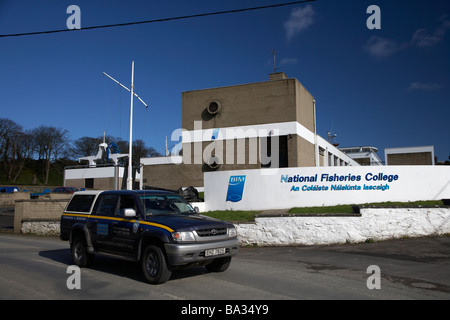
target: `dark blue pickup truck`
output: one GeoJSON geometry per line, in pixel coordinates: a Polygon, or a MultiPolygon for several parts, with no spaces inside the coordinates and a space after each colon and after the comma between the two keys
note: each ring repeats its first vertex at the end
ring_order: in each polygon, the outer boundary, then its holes
{"type": "Polygon", "coordinates": [[[239,244],[235,227],[230,223],[201,215],[178,194],[162,191],[139,190],[141,191],[83,191],[74,193],[61,218],[60,239],[69,240],[74,263],[80,267],[85,267],[92,263],[96,254],[105,255],[138,262],[141,264],[143,273],[148,282],[155,284],[163,283],[170,279],[173,268],[203,265],[212,272],[225,271],[230,265],[231,257],[237,254],[239,244]]]}

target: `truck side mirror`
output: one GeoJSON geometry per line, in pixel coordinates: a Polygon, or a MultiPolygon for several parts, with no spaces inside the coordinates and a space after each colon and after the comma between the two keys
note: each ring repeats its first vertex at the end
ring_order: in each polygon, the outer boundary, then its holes
{"type": "Polygon", "coordinates": [[[125,210],[124,208],[124,216],[127,217],[136,217],[136,211],[134,209],[130,208],[126,208],[125,210]]]}

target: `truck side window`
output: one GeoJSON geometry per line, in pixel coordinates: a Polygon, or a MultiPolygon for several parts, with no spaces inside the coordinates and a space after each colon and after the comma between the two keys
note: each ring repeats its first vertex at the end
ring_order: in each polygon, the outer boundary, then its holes
{"type": "Polygon", "coordinates": [[[106,216],[114,216],[114,215],[116,208],[118,199],[118,195],[101,195],[100,200],[99,198],[98,206],[96,212],[97,215],[106,216]]]}
{"type": "Polygon", "coordinates": [[[121,216],[121,218],[124,214],[124,209],[128,209],[129,208],[134,209],[137,213],[137,207],[135,203],[135,201],[133,197],[128,195],[122,195],[121,197],[120,195],[120,200],[118,208],[116,212],[116,216],[121,216]]]}
{"type": "Polygon", "coordinates": [[[67,211],[89,213],[90,210],[93,202],[95,198],[95,195],[77,195],[72,198],[72,199],[68,205],[67,210],[67,211]]]}

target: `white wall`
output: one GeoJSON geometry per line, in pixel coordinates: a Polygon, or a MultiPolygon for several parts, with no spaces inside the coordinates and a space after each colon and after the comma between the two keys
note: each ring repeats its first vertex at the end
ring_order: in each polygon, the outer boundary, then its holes
{"type": "Polygon", "coordinates": [[[361,217],[356,217],[278,217],[256,218],[256,223],[236,224],[240,245],[258,245],[262,246],[287,245],[317,245],[343,243],[348,242],[352,243],[363,242],[369,239],[378,240],[384,240],[403,237],[417,237],[433,235],[441,235],[450,233],[450,208],[368,208],[361,210],[361,217]]]}
{"type": "Polygon", "coordinates": [[[294,207],[323,206],[329,206],[341,204],[360,204],[377,202],[396,201],[437,200],[450,197],[450,166],[415,166],[349,167],[311,167],[249,170],[208,172],[204,174],[204,189],[206,205],[206,210],[257,210],[288,209],[294,207]],[[227,200],[230,177],[245,176],[244,186],[241,200],[235,202],[227,200]],[[381,174],[386,180],[374,180],[381,174]],[[338,177],[337,181],[329,181],[331,177],[338,177]],[[301,181],[294,182],[296,178],[301,181]],[[291,177],[293,182],[288,182],[291,177]]]}
{"type": "MultiPolygon", "coordinates": [[[[114,177],[114,172],[115,168],[111,166],[112,167],[97,167],[85,168],[65,169],[65,179],[68,180],[74,179],[97,178],[107,178],[114,177]]],[[[124,172],[124,168],[119,166],[119,177],[122,177],[124,172]]]]}

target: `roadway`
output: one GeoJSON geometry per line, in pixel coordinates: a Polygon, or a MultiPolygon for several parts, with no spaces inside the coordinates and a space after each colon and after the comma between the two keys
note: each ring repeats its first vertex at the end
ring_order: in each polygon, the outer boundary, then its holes
{"type": "Polygon", "coordinates": [[[57,238],[22,235],[2,232],[0,236],[0,299],[28,299],[51,300],[58,299],[80,300],[102,299],[113,300],[178,300],[187,305],[186,300],[246,301],[289,300],[341,300],[368,299],[372,300],[417,299],[450,300],[450,236],[395,240],[371,243],[322,246],[264,247],[241,248],[228,270],[222,273],[209,273],[203,266],[174,272],[171,279],[165,284],[154,286],[146,283],[137,264],[99,256],[91,268],[81,269],[80,289],[69,289],[66,282],[72,274],[66,272],[72,264],[68,243],[57,238]],[[379,270],[374,272],[369,266],[377,266],[379,270]]]}

